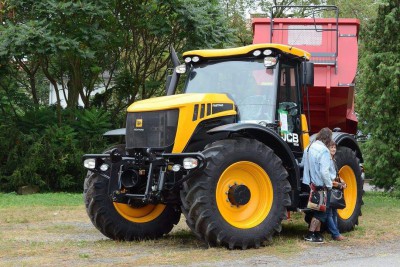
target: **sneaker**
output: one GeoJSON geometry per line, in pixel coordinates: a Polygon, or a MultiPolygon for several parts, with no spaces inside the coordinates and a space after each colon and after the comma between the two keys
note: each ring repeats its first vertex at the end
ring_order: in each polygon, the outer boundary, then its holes
{"type": "Polygon", "coordinates": [[[315,236],[314,233],[309,232],[304,238],[305,241],[312,242],[315,240],[315,236]]]}
{"type": "Polygon", "coordinates": [[[339,237],[332,238],[336,241],[341,241],[345,240],[345,237],[341,235],[337,236],[339,237]]]}
{"type": "Polygon", "coordinates": [[[308,233],[304,238],[305,241],[316,243],[321,243],[323,242],[323,238],[322,241],[318,237],[317,238],[316,233],[308,233]]]}
{"type": "Polygon", "coordinates": [[[322,234],[319,232],[315,232],[315,236],[317,240],[317,242],[322,243],[324,242],[324,238],[322,234]]]}

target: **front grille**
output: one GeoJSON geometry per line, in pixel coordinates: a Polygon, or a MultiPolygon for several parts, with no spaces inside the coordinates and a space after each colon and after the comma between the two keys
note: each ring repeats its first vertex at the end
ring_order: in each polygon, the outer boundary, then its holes
{"type": "Polygon", "coordinates": [[[179,112],[176,108],[174,110],[128,113],[126,127],[126,143],[127,149],[140,148],[161,148],[170,146],[174,143],[177,127],[179,112]]]}

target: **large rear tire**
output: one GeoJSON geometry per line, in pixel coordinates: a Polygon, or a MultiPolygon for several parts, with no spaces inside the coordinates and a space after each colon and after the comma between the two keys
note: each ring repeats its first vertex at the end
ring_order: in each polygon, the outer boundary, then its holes
{"type": "Polygon", "coordinates": [[[344,196],[346,203],[346,209],[338,209],[338,226],[340,232],[347,232],[353,230],[358,223],[358,219],[361,214],[361,207],[363,203],[362,199],[363,193],[363,181],[361,175],[361,169],[359,165],[359,160],[351,149],[346,147],[338,147],[337,151],[335,156],[337,165],[339,172],[339,176],[344,180],[348,187],[344,191],[344,196]]]}
{"type": "Polygon", "coordinates": [[[207,166],[201,175],[192,178],[185,183],[181,192],[182,210],[187,220],[188,225],[198,237],[204,240],[211,246],[222,245],[231,249],[236,248],[245,249],[251,247],[258,247],[271,239],[273,234],[281,230],[281,222],[286,216],[286,206],[292,204],[288,193],[291,188],[287,178],[288,174],[281,161],[272,150],[257,140],[241,138],[234,138],[215,142],[208,146],[203,152],[207,160],[207,166]]]}
{"type": "Polygon", "coordinates": [[[126,204],[114,203],[108,195],[108,189],[109,179],[89,171],[85,180],[84,187],[84,199],[87,212],[93,224],[101,233],[110,238],[116,240],[123,240],[128,241],[146,239],[155,239],[161,237],[171,231],[174,225],[178,224],[180,217],[180,212],[179,207],[174,207],[170,205],[147,205],[135,208],[126,204]]]}

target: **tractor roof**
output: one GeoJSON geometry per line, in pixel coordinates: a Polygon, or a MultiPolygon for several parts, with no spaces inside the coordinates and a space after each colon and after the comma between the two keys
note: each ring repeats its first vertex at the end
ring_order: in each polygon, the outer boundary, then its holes
{"type": "Polygon", "coordinates": [[[220,49],[216,49],[196,50],[188,51],[183,54],[184,57],[189,56],[199,56],[205,58],[219,58],[241,56],[241,55],[245,56],[252,52],[256,50],[269,49],[279,50],[285,53],[293,56],[298,57],[304,58],[308,60],[310,59],[310,53],[307,52],[301,49],[296,48],[292,46],[285,45],[272,43],[262,43],[260,44],[255,44],[236,48],[220,49]]]}

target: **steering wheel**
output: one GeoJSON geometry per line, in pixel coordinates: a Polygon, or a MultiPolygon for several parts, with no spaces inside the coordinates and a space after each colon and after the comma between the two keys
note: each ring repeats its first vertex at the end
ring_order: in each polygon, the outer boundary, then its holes
{"type": "Polygon", "coordinates": [[[283,102],[279,103],[279,105],[280,110],[281,109],[285,109],[283,110],[288,111],[289,115],[293,116],[297,115],[297,107],[298,107],[296,103],[294,102],[283,102]]]}

